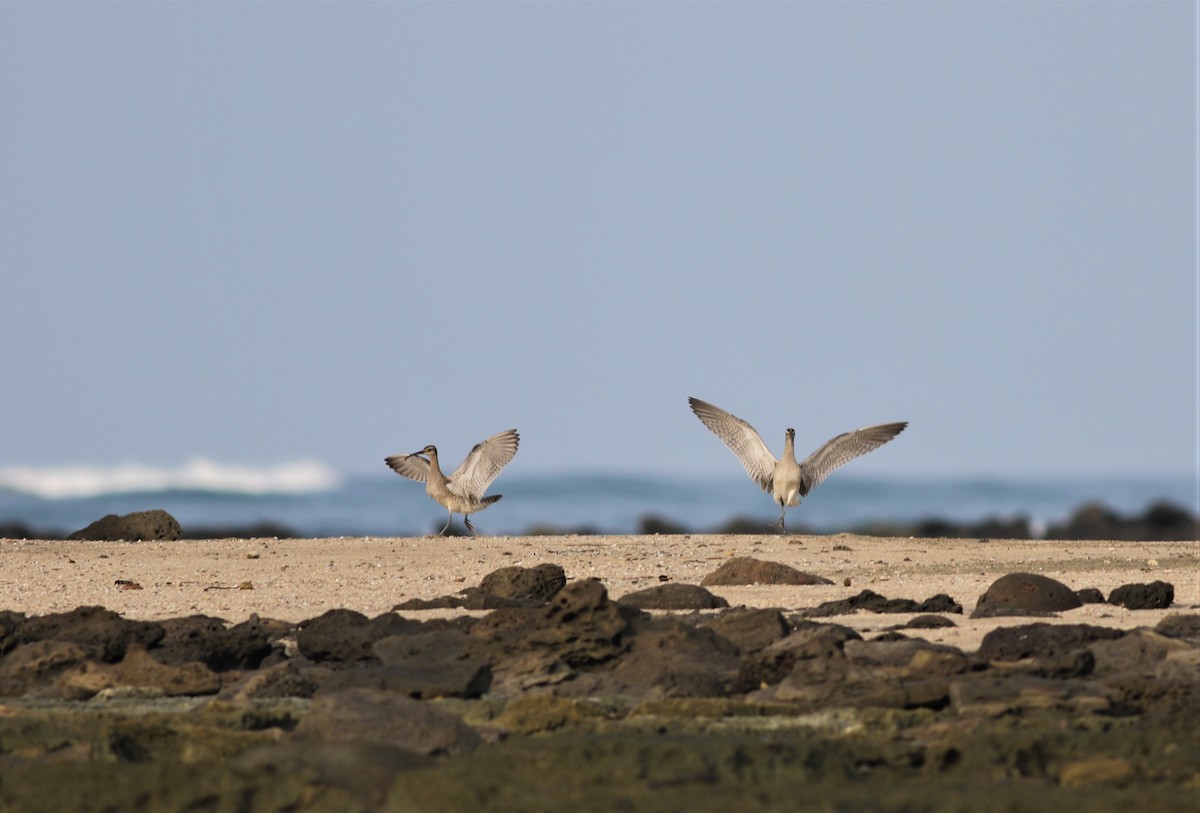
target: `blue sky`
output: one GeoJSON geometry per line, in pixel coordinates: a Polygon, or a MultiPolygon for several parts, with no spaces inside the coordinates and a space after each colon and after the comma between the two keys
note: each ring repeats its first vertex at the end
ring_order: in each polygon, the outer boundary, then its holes
{"type": "Polygon", "coordinates": [[[749,419],[777,452],[788,425],[805,451],[844,429],[908,419],[905,435],[854,466],[857,473],[975,475],[1188,473],[1197,463],[1196,4],[1188,2],[1024,3],[789,3],[96,3],[0,3],[0,263],[4,276],[0,466],[180,462],[197,455],[255,465],[312,457],[345,472],[382,471],[382,456],[436,443],[454,459],[483,437],[515,425],[524,436],[514,469],[735,473],[738,465],[687,409],[692,394],[749,419]]]}

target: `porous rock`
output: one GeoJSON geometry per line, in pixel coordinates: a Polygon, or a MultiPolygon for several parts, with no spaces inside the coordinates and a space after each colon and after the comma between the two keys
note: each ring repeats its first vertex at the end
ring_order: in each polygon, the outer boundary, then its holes
{"type": "Polygon", "coordinates": [[[112,541],[170,541],[182,539],[182,530],[176,519],[166,511],[156,509],[122,515],[110,514],[69,535],[69,540],[112,541]]]}
{"type": "Polygon", "coordinates": [[[517,566],[504,567],[487,574],[480,582],[479,588],[483,593],[507,599],[531,599],[541,602],[549,601],[566,583],[565,571],[559,564],[545,563],[530,568],[517,566]]]}
{"type": "Polygon", "coordinates": [[[84,647],[76,643],[54,640],[47,640],[27,643],[17,647],[6,655],[0,663],[0,696],[14,697],[23,695],[44,696],[57,696],[57,680],[64,672],[88,661],[91,653],[84,647]]]}
{"type": "Polygon", "coordinates": [[[228,627],[222,619],[200,615],[168,619],[158,622],[166,630],[163,639],[150,653],[160,663],[176,665],[199,661],[215,671],[258,668],[266,657],[277,649],[272,639],[281,633],[279,626],[291,627],[283,622],[263,622],[256,614],[240,624],[228,627]]]}
{"type": "Polygon", "coordinates": [[[765,688],[780,682],[790,674],[797,660],[817,658],[841,657],[847,640],[862,640],[858,632],[847,626],[804,621],[788,635],[776,641],[759,651],[742,658],[734,685],[734,691],[747,692],[765,688]]]}
{"type": "Polygon", "coordinates": [[[128,648],[123,659],[117,663],[89,661],[68,670],[60,677],[59,684],[62,698],[70,700],[82,700],[87,699],[106,689],[120,688],[151,689],[166,696],[188,696],[214,694],[219,690],[221,683],[219,676],[200,663],[189,663],[178,666],[163,664],[151,657],[140,644],[132,644],[128,648]]]}
{"type": "Polygon", "coordinates": [[[589,671],[560,686],[557,693],[570,696],[623,696],[641,700],[681,697],[719,697],[725,694],[737,672],[738,664],[737,649],[731,642],[710,630],[701,628],[673,616],[642,618],[634,622],[629,650],[620,657],[611,668],[589,671]]]}
{"type": "Polygon", "coordinates": [[[1114,589],[1109,595],[1108,603],[1132,610],[1153,609],[1165,609],[1173,603],[1174,597],[1174,588],[1172,584],[1159,580],[1149,583],[1135,583],[1123,585],[1114,589]]]}
{"type": "Polygon", "coordinates": [[[15,637],[20,642],[47,640],[66,641],[81,644],[92,656],[108,662],[118,661],[124,656],[127,646],[133,642],[149,648],[155,645],[166,635],[163,628],[159,623],[128,620],[123,618],[117,613],[99,606],[83,606],[70,611],[27,618],[17,631],[15,637]]]}
{"type": "Polygon", "coordinates": [[[317,617],[299,623],[296,638],[300,653],[314,661],[332,661],[355,662],[374,660],[373,643],[381,638],[416,631],[421,627],[420,622],[407,620],[394,613],[385,613],[370,619],[356,611],[345,609],[332,609],[317,617]]]}

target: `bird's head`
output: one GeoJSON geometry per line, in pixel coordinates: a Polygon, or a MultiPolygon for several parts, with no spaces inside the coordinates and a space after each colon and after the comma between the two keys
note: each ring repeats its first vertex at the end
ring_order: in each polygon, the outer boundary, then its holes
{"type": "Polygon", "coordinates": [[[416,452],[409,455],[409,457],[421,455],[425,455],[431,457],[435,457],[437,454],[437,450],[435,446],[431,444],[416,452]]]}

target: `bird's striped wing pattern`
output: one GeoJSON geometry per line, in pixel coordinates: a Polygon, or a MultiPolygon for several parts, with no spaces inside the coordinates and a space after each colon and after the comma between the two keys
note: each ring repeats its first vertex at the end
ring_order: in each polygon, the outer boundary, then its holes
{"type": "Polygon", "coordinates": [[[481,499],[488,486],[495,480],[502,468],[510,462],[515,455],[519,442],[518,430],[510,429],[492,436],[476,445],[457,469],[449,475],[448,489],[463,497],[474,500],[481,499]]]}
{"type": "Polygon", "coordinates": [[[387,465],[400,475],[416,481],[424,482],[428,479],[429,463],[425,458],[413,455],[398,455],[385,458],[387,465]]]}
{"type": "Polygon", "coordinates": [[[750,477],[766,492],[771,492],[776,460],[756,430],[745,421],[713,405],[696,398],[689,398],[689,403],[693,411],[702,423],[730,448],[743,465],[750,477]]]}
{"type": "Polygon", "coordinates": [[[801,477],[800,494],[805,495],[822,482],[836,469],[853,459],[876,449],[891,440],[907,427],[907,422],[900,422],[871,426],[840,434],[825,443],[801,463],[801,477]]]}

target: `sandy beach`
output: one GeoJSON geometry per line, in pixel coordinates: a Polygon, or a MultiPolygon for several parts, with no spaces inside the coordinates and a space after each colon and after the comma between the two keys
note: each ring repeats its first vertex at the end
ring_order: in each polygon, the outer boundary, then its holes
{"type": "MultiPolygon", "coordinates": [[[[478,584],[485,574],[509,565],[561,564],[569,579],[599,578],[613,598],[666,581],[697,584],[731,557],[744,556],[783,563],[832,580],[833,585],[808,586],[763,585],[711,588],[733,606],[776,607],[792,613],[869,589],[886,597],[922,600],[943,592],[964,606],[956,627],[925,631],[930,639],[972,651],[1000,619],[969,619],[978,598],[996,578],[1011,572],[1033,572],[1057,579],[1073,589],[1096,587],[1106,595],[1121,584],[1166,581],[1175,586],[1175,603],[1170,609],[1132,611],[1106,604],[1091,604],[1046,620],[1120,627],[1152,626],[1166,614],[1200,608],[1200,543],[886,538],[841,534],[828,536],[733,536],[717,535],[347,538],[316,539],[194,540],[166,542],[84,542],[29,540],[1,540],[0,608],[36,615],[99,604],[131,619],[152,620],[203,613],[237,623],[254,614],[293,622],[313,617],[333,608],[349,608],[374,617],[409,599],[442,597],[478,584]]],[[[869,633],[903,622],[910,616],[864,612],[829,619],[869,633]]],[[[464,611],[430,610],[403,614],[422,619],[464,611]]]]}

